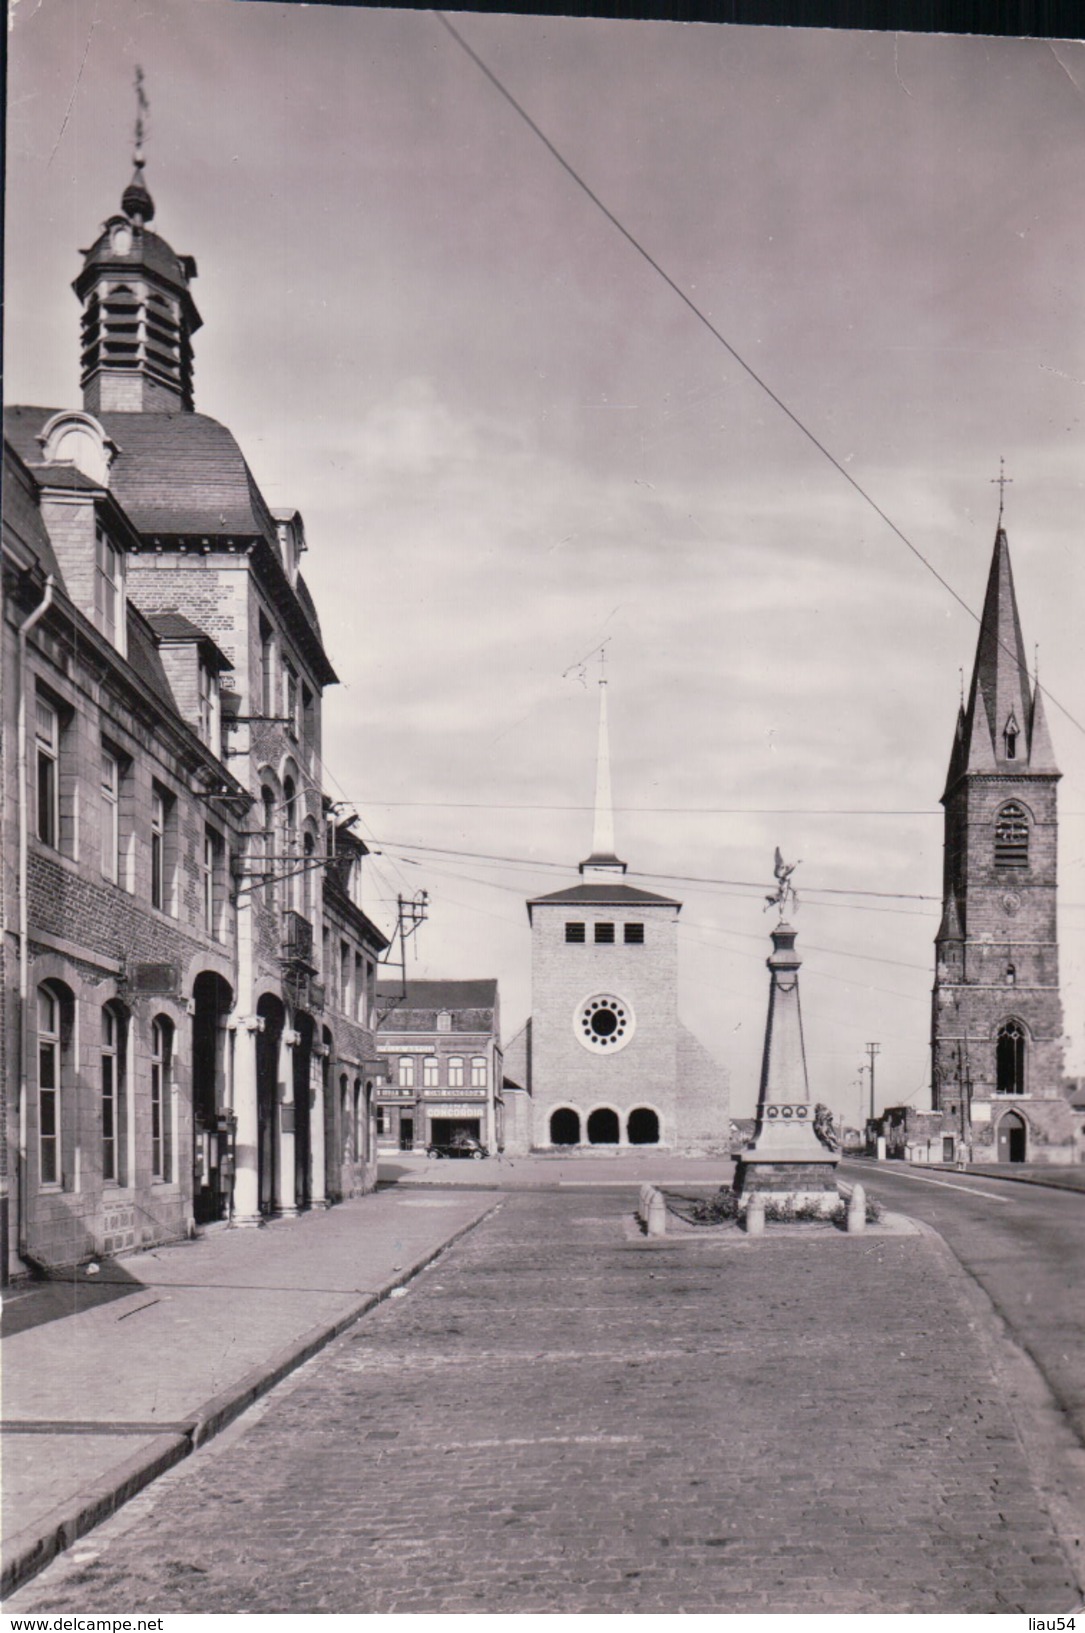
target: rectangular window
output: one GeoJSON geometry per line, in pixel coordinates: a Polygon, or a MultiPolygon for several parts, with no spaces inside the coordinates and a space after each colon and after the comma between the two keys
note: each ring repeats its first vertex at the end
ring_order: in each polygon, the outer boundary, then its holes
{"type": "Polygon", "coordinates": [[[124,564],[122,554],[99,526],[96,533],[95,568],[95,622],[113,645],[122,649],[124,564]]]}
{"type": "Polygon", "coordinates": [[[415,1080],[414,1075],[414,1058],[407,1056],[400,1056],[398,1063],[398,1083],[400,1087],[413,1088],[415,1080]]]}
{"type": "Polygon", "coordinates": [[[207,933],[216,939],[223,939],[224,873],[225,846],[221,835],[208,826],[204,835],[201,874],[201,885],[204,927],[207,933]]]}
{"type": "Polygon", "coordinates": [[[594,929],[594,939],[596,944],[613,944],[615,939],[615,927],[613,923],[603,922],[596,922],[594,929]]]}
{"type": "Polygon", "coordinates": [[[348,942],[341,942],[340,951],[340,994],[341,1002],[340,1006],[343,1012],[349,1014],[351,1007],[352,952],[348,942]]]}
{"type": "Polygon", "coordinates": [[[275,692],[274,685],[274,648],[272,627],[261,613],[259,620],[260,648],[260,710],[266,718],[276,713],[274,705],[275,692]]]}
{"type": "Polygon", "coordinates": [[[151,825],[151,900],[154,907],[172,916],[177,914],[176,874],[177,870],[177,811],[175,798],[157,782],[152,784],[151,825]]]}
{"type": "Polygon", "coordinates": [[[104,877],[115,884],[121,880],[121,834],[120,823],[121,765],[118,756],[110,750],[103,748],[101,758],[100,807],[101,813],[101,867],[104,877]]]}
{"type": "Polygon", "coordinates": [[[60,721],[56,708],[39,695],[36,700],[35,732],[37,809],[36,814],[36,828],[38,840],[56,849],[59,845],[59,777],[60,721]]]}
{"type": "Polygon", "coordinates": [[[423,1087],[430,1088],[439,1086],[439,1068],[437,1056],[424,1057],[423,1064],[423,1087]]]}
{"type": "Polygon", "coordinates": [[[101,1067],[102,1157],[102,1178],[105,1183],[124,1184],[124,1098],[125,1092],[124,1069],[124,1021],[111,1007],[107,1006],[102,1011],[101,1067]]]}
{"type": "Polygon", "coordinates": [[[464,1063],[462,1057],[449,1057],[448,1064],[448,1083],[450,1087],[464,1087],[464,1063]]]}
{"type": "Polygon", "coordinates": [[[627,923],[624,927],[624,944],[639,945],[644,944],[644,923],[627,923]]]}
{"type": "Polygon", "coordinates": [[[296,737],[298,732],[299,685],[297,673],[290,661],[283,659],[283,700],[282,713],[288,721],[288,730],[296,737]]]}
{"type": "Polygon", "coordinates": [[[40,1179],[42,1185],[57,1185],[60,1179],[61,1016],[59,999],[46,988],[38,988],[38,1078],[40,1179]]]}
{"type": "Polygon", "coordinates": [[[486,1061],[484,1057],[474,1057],[471,1061],[471,1087],[485,1087],[487,1082],[486,1061]]]}
{"type": "Polygon", "coordinates": [[[172,1071],[172,1028],[167,1020],[156,1020],[152,1026],[151,1079],[151,1143],[152,1177],[160,1181],[168,1181],[172,1178],[170,1140],[171,1127],[170,1104],[170,1087],[172,1071]]]}
{"type": "Polygon", "coordinates": [[[386,1117],[385,1108],[381,1106],[377,1106],[374,1113],[375,1123],[375,1134],[382,1137],[386,1134],[386,1117]]]}
{"type": "Polygon", "coordinates": [[[565,922],[565,943],[584,943],[586,938],[585,931],[585,924],[581,922],[565,922]]]}
{"type": "Polygon", "coordinates": [[[365,963],[360,953],[355,952],[354,959],[355,1019],[362,1025],[367,1024],[368,1016],[366,1001],[365,963]]]}
{"type": "Polygon", "coordinates": [[[198,728],[200,737],[217,757],[221,757],[222,742],[219,677],[205,662],[200,661],[198,668],[198,728]]]}

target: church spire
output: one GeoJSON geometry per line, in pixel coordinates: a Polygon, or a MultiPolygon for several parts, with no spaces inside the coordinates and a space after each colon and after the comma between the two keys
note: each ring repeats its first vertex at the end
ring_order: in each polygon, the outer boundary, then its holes
{"type": "MultiPolygon", "coordinates": [[[[614,820],[610,768],[607,704],[607,682],[604,672],[599,679],[599,716],[592,851],[589,857],[579,864],[579,872],[588,879],[626,872],[626,864],[618,859],[615,851],[614,820]]],[[[600,655],[601,666],[605,665],[605,651],[600,655]]]]}
{"type": "Polygon", "coordinates": [[[967,706],[959,724],[947,781],[947,794],[959,777],[968,773],[1007,774],[1037,772],[1057,774],[1038,689],[1032,688],[1018,612],[1007,535],[1003,526],[1000,495],[1000,512],[967,706]]]}

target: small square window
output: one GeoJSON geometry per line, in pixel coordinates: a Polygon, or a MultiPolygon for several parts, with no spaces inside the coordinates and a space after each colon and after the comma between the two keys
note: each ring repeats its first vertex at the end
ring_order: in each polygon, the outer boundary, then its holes
{"type": "Polygon", "coordinates": [[[594,929],[594,939],[597,944],[613,944],[615,940],[615,927],[613,923],[605,922],[596,922],[594,929]]]}
{"type": "Polygon", "coordinates": [[[565,922],[565,943],[584,943],[586,938],[585,933],[585,924],[581,922],[565,922]]]}
{"type": "Polygon", "coordinates": [[[644,923],[627,923],[624,927],[624,943],[629,944],[642,945],[644,941],[644,923]]]}

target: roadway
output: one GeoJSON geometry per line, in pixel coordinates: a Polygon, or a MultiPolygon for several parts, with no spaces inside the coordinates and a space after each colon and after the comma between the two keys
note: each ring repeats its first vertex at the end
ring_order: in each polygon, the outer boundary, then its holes
{"type": "Polygon", "coordinates": [[[1017,1341],[1038,1367],[1080,1441],[1085,1444],[1085,1299],[1081,1290],[1085,1260],[1085,1193],[950,1171],[921,1172],[904,1164],[847,1159],[840,1166],[841,1177],[848,1182],[862,1181],[868,1193],[890,1209],[913,1217],[937,1229],[964,1267],[985,1290],[1017,1341]]]}

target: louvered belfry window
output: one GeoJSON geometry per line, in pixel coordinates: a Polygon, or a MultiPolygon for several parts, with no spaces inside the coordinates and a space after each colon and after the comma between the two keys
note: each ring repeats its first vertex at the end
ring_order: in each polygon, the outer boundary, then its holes
{"type": "Polygon", "coordinates": [[[1026,813],[1018,803],[1012,802],[1003,807],[996,820],[995,829],[995,866],[1001,868],[1027,868],[1029,864],[1029,828],[1026,813]]]}

